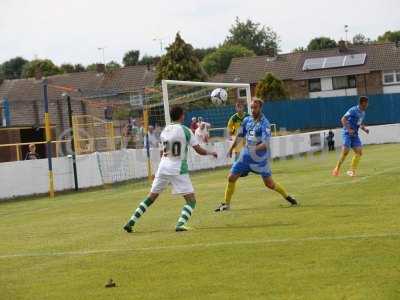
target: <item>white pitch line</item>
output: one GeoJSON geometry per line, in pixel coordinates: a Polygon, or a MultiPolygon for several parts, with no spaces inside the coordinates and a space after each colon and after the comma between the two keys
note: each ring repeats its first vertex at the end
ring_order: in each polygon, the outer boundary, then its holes
{"type": "Polygon", "coordinates": [[[0,255],[0,259],[32,257],[82,256],[96,254],[103,254],[148,251],[177,250],[193,248],[202,248],[226,246],[241,245],[271,244],[288,243],[310,242],[317,241],[330,241],[372,239],[377,238],[396,237],[400,237],[400,232],[395,233],[370,234],[353,235],[343,236],[335,236],[325,237],[321,236],[309,237],[294,239],[279,239],[236,241],[232,241],[209,243],[203,243],[189,244],[165,246],[145,247],[139,248],[117,249],[106,249],[88,250],[78,251],[33,253],[21,253],[0,255]]]}

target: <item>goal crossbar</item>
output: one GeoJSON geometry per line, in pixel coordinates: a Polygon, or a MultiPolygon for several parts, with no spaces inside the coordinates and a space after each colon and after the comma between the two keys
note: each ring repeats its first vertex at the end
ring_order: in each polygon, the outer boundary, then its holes
{"type": "Polygon", "coordinates": [[[251,101],[251,93],[250,84],[244,83],[229,83],[207,82],[188,81],[170,80],[162,80],[162,84],[163,100],[165,116],[166,125],[169,125],[171,123],[170,116],[168,88],[168,85],[183,86],[187,86],[210,87],[216,87],[235,88],[239,88],[246,89],[246,98],[247,106],[249,114],[251,113],[250,109],[251,101]]]}

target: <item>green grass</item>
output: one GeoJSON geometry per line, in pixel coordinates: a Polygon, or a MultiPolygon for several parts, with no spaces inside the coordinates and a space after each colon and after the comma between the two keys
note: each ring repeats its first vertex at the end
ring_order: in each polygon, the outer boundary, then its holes
{"type": "Polygon", "coordinates": [[[264,188],[259,177],[252,175],[239,181],[233,201],[233,210],[219,215],[212,211],[223,197],[227,169],[193,174],[192,179],[197,193],[198,205],[190,224],[196,230],[184,233],[174,233],[174,226],[183,203],[182,199],[173,197],[169,192],[163,194],[138,223],[136,233],[128,235],[120,229],[149,188],[140,184],[127,184],[108,189],[61,195],[54,200],[42,198],[0,204],[0,299],[278,299],[400,299],[400,145],[383,145],[366,147],[358,178],[331,178],[330,173],[338,154],[325,154],[311,158],[300,158],[273,162],[274,177],[302,202],[301,208],[289,208],[279,195],[264,188]],[[117,288],[105,289],[104,285],[110,277],[116,281],[117,288]]]}

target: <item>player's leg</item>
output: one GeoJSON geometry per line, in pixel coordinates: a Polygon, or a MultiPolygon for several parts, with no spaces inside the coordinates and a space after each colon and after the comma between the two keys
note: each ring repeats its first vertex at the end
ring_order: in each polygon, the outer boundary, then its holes
{"type": "Polygon", "coordinates": [[[125,225],[123,229],[128,232],[132,232],[132,228],[136,223],[138,220],[147,210],[154,202],[157,198],[158,198],[159,194],[150,192],[146,198],[141,202],[134,212],[129,220],[125,225]]]}
{"type": "Polygon", "coordinates": [[[336,165],[332,172],[332,175],[335,176],[339,176],[340,169],[348,154],[350,150],[351,146],[351,137],[347,135],[343,135],[343,145],[341,153],[336,165]]]}
{"type": "Polygon", "coordinates": [[[186,202],[181,211],[181,213],[176,225],[176,232],[185,231],[189,229],[186,225],[192,215],[196,205],[196,200],[193,187],[190,178],[188,174],[184,174],[180,175],[171,177],[171,183],[173,188],[174,194],[182,194],[186,202]]]}
{"type": "Polygon", "coordinates": [[[177,222],[175,230],[178,232],[185,231],[189,230],[190,228],[186,226],[187,223],[191,217],[196,206],[196,202],[195,193],[190,193],[192,194],[188,194],[184,195],[184,200],[185,198],[186,203],[183,207],[179,218],[177,222]]]}
{"type": "Polygon", "coordinates": [[[293,206],[299,205],[295,198],[289,195],[284,187],[277,182],[273,180],[272,176],[271,171],[268,164],[263,168],[265,169],[260,172],[260,174],[266,187],[277,192],[278,193],[287,201],[293,206]]]}
{"type": "Polygon", "coordinates": [[[214,211],[217,212],[225,211],[230,209],[230,205],[233,194],[234,194],[236,182],[241,175],[241,173],[236,173],[231,170],[230,174],[228,176],[228,181],[225,190],[224,198],[224,202],[219,205],[214,211]]]}
{"type": "Polygon", "coordinates": [[[169,181],[168,177],[162,175],[156,176],[153,182],[151,190],[151,191],[148,195],[139,205],[136,209],[127,223],[123,228],[124,230],[128,232],[132,232],[132,228],[136,223],[139,219],[148,209],[154,202],[158,197],[160,193],[164,190],[164,188],[168,185],[169,181]]]}
{"type": "Polygon", "coordinates": [[[350,170],[346,174],[352,177],[353,177],[356,175],[356,171],[358,167],[359,163],[361,159],[362,153],[362,149],[361,140],[360,142],[358,137],[357,136],[358,142],[356,139],[354,142],[354,148],[353,146],[354,155],[352,159],[350,170]]]}

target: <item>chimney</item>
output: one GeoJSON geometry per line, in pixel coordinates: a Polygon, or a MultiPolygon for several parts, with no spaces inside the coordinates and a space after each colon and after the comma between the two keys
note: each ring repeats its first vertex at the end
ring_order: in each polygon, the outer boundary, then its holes
{"type": "Polygon", "coordinates": [[[346,41],[342,40],[341,39],[338,43],[338,48],[340,53],[347,52],[347,50],[348,50],[346,41]]]}
{"type": "Polygon", "coordinates": [[[105,65],[100,63],[96,64],[96,72],[100,74],[101,73],[105,73],[105,65]]]}

